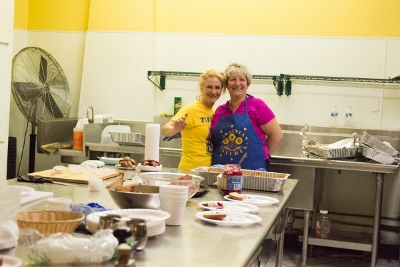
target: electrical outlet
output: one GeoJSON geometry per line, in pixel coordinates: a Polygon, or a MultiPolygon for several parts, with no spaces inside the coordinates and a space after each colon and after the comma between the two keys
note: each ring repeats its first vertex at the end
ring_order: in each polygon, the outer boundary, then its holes
{"type": "Polygon", "coordinates": [[[379,112],[380,106],[380,100],[378,99],[371,99],[370,102],[370,111],[373,112],[379,112]]]}

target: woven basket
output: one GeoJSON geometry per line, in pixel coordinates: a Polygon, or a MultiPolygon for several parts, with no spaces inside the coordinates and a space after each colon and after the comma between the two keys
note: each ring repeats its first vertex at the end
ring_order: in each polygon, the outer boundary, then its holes
{"type": "Polygon", "coordinates": [[[19,228],[30,228],[35,229],[41,233],[46,234],[51,234],[60,232],[67,233],[71,233],[75,231],[84,218],[85,216],[83,213],[66,211],[32,211],[28,212],[19,212],[17,215],[17,221],[19,228]]]}

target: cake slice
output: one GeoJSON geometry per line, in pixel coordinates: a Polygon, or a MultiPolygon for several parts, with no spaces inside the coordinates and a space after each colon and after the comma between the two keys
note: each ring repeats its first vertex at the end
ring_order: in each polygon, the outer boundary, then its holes
{"type": "Polygon", "coordinates": [[[236,192],[232,192],[230,193],[229,194],[229,198],[236,200],[243,201],[245,199],[244,195],[240,194],[236,192]]]}

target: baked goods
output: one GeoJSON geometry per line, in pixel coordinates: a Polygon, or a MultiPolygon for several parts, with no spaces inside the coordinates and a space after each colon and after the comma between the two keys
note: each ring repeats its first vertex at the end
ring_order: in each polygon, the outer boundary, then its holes
{"type": "Polygon", "coordinates": [[[118,167],[122,167],[135,168],[137,164],[135,160],[130,158],[131,157],[127,156],[125,157],[118,162],[120,163],[116,166],[118,167]]]}
{"type": "Polygon", "coordinates": [[[207,202],[209,203],[204,203],[203,206],[208,207],[209,207],[217,209],[223,209],[224,207],[222,203],[220,202],[207,202]]]}
{"type": "Polygon", "coordinates": [[[229,194],[229,198],[236,200],[243,201],[245,199],[244,195],[240,194],[236,192],[232,192],[230,193],[229,194]]]}
{"type": "Polygon", "coordinates": [[[141,185],[141,183],[135,183],[127,185],[122,185],[118,186],[113,190],[117,191],[130,192],[135,192],[135,187],[139,185],[141,185]]]}
{"type": "Polygon", "coordinates": [[[202,215],[204,216],[203,217],[208,219],[217,220],[221,220],[221,221],[225,219],[226,218],[226,214],[214,213],[206,213],[202,215]]]}
{"type": "Polygon", "coordinates": [[[142,160],[141,165],[144,166],[152,166],[154,167],[162,165],[159,162],[159,161],[153,159],[147,158],[146,158],[142,160]]]}

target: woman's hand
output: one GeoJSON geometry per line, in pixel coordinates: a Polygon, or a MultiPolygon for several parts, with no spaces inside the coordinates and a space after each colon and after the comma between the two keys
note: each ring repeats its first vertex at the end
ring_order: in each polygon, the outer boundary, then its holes
{"type": "Polygon", "coordinates": [[[171,120],[162,127],[162,135],[165,136],[170,137],[182,131],[186,128],[187,124],[186,123],[186,119],[188,115],[189,114],[184,114],[186,115],[181,117],[176,120],[171,120]]]}
{"type": "Polygon", "coordinates": [[[175,134],[180,132],[184,130],[185,129],[187,125],[186,123],[186,119],[188,115],[186,112],[185,116],[183,116],[174,121],[173,122],[173,129],[175,130],[175,134]]]}

